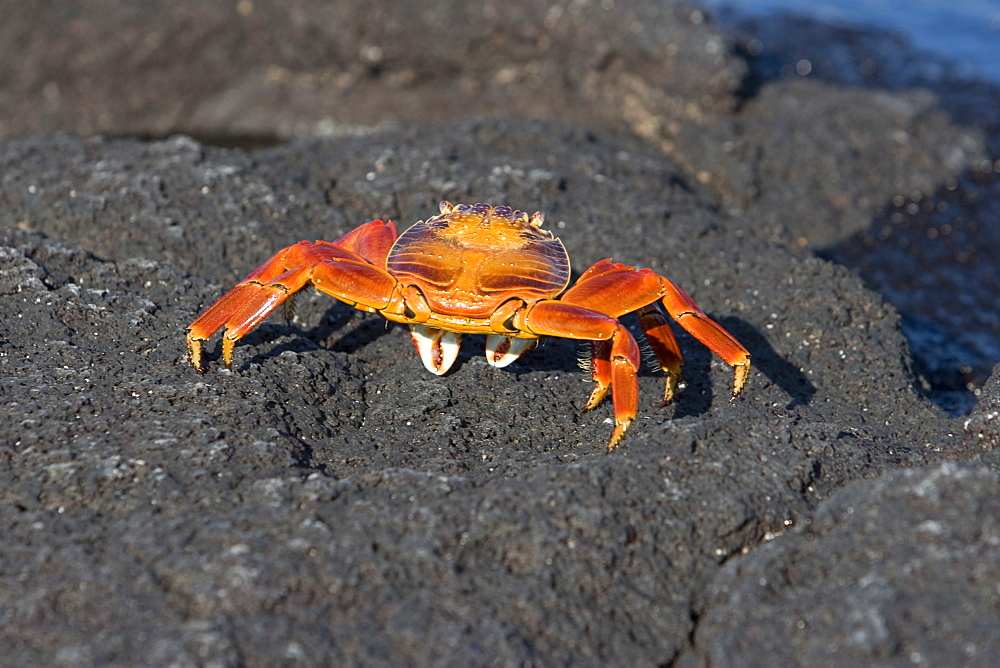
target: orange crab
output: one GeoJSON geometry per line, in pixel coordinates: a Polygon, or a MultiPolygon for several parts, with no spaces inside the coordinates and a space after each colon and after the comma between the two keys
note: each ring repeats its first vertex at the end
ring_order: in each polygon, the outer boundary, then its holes
{"type": "Polygon", "coordinates": [[[570,260],[561,241],[542,228],[544,217],[539,211],[531,215],[503,206],[442,204],[438,215],[417,223],[398,236],[392,222],[372,221],[333,241],[300,242],[278,252],[212,305],[187,328],[187,347],[193,367],[202,374],[202,343],[224,326],[222,358],[231,370],[234,345],[283,302],[308,284],[354,307],[409,325],[413,342],[427,370],[443,375],[456,360],[462,333],[486,334],[486,360],[495,367],[504,367],[535,346],[542,335],[592,341],[590,369],[595,385],[584,410],[596,408],[611,388],[615,426],[606,451],[617,447],[637,413],[639,346],[618,317],[635,311],[667,380],[662,404],[671,403],[679,382],[682,358],[678,344],[657,302],[661,302],[669,315],[734,369],[733,400],[742,392],[750,369],[750,353],[722,327],[706,316],[683,290],[649,269],[638,269],[604,259],[587,269],[569,290],[570,260]]]}

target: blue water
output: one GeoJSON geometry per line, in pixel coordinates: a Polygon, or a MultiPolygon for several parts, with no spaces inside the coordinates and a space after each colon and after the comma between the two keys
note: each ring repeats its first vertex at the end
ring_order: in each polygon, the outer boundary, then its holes
{"type": "Polygon", "coordinates": [[[969,78],[983,78],[1000,83],[1000,0],[700,0],[705,5],[715,9],[730,8],[740,15],[759,16],[785,11],[841,25],[856,26],[872,25],[901,33],[917,48],[937,55],[957,64],[959,73],[969,78]]]}

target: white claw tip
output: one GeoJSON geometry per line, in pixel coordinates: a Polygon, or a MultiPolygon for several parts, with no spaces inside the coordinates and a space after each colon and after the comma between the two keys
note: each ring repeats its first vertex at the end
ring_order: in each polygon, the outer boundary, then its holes
{"type": "Polygon", "coordinates": [[[501,368],[510,364],[537,344],[537,339],[516,338],[500,335],[487,335],[486,357],[489,364],[497,368],[501,368]]]}
{"type": "Polygon", "coordinates": [[[442,375],[447,372],[457,359],[460,347],[461,334],[416,324],[410,326],[411,338],[426,369],[437,375],[442,375]]]}

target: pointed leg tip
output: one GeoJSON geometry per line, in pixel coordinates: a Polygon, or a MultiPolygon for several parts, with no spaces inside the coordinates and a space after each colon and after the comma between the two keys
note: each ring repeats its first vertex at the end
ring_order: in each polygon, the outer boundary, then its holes
{"type": "Polygon", "coordinates": [[[233,356],[236,343],[239,337],[231,338],[228,335],[228,329],[222,340],[222,358],[225,365],[229,371],[233,371],[233,356]]]}
{"type": "Polygon", "coordinates": [[[663,408],[672,404],[676,396],[679,385],[680,377],[676,374],[672,374],[668,372],[667,378],[665,384],[664,392],[662,400],[660,404],[660,408],[663,408]]]}
{"type": "Polygon", "coordinates": [[[597,387],[592,393],[583,409],[584,412],[592,411],[600,405],[604,399],[607,393],[607,387],[597,387]]]}
{"type": "Polygon", "coordinates": [[[606,449],[606,454],[609,454],[619,446],[623,439],[632,422],[631,418],[617,423],[610,440],[606,449]]]}
{"type": "Polygon", "coordinates": [[[202,358],[201,341],[189,338],[187,339],[187,346],[188,360],[197,373],[201,376],[204,372],[204,368],[202,362],[202,358]]]}
{"type": "Polygon", "coordinates": [[[750,368],[749,361],[745,362],[745,363],[734,365],[734,378],[733,389],[730,400],[733,401],[742,394],[748,379],[750,368]]]}

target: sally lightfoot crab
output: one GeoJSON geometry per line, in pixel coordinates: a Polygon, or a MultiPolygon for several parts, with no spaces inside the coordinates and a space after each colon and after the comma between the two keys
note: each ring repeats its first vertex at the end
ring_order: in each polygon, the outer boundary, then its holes
{"type": "Polygon", "coordinates": [[[639,269],[605,259],[588,268],[569,289],[570,261],[562,242],[542,227],[544,216],[486,204],[458,205],[442,202],[438,215],[417,223],[398,236],[392,222],[372,221],[331,242],[300,242],[278,252],[212,305],[187,328],[187,347],[192,365],[202,374],[202,343],[223,327],[222,359],[231,370],[234,344],[287,299],[309,284],[351,306],[409,325],[413,342],[427,370],[443,375],[456,360],[462,333],[486,334],[486,360],[495,367],[507,366],[546,335],[592,341],[590,369],[595,385],[584,410],[594,409],[611,389],[615,426],[607,448],[609,452],[619,444],[637,413],[640,352],[636,340],[618,319],[634,311],[666,377],[663,405],[671,403],[678,385],[682,363],[681,351],[660,306],[680,325],[734,368],[733,400],[742,392],[751,363],[748,351],[722,327],[706,316],[683,290],[649,269],[639,269]]]}

